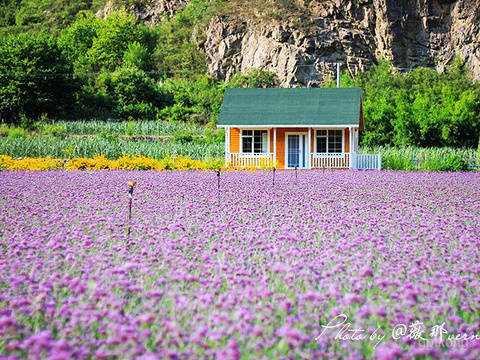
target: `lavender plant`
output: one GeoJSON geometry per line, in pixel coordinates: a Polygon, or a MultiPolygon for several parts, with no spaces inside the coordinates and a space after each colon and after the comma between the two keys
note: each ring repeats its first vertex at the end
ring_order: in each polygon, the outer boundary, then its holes
{"type": "Polygon", "coordinates": [[[212,172],[144,172],[122,171],[70,172],[7,172],[0,175],[0,358],[193,358],[303,358],[388,359],[403,358],[476,359],[480,357],[480,179],[478,173],[358,172],[302,171],[302,181],[295,187],[295,172],[276,172],[275,187],[264,185],[271,181],[270,171],[222,173],[222,202],[216,202],[217,183],[212,172]],[[129,237],[125,232],[125,183],[134,178],[143,185],[134,190],[139,205],[130,224],[136,229],[129,237]],[[459,335],[458,340],[447,341],[449,335],[459,335]]]}

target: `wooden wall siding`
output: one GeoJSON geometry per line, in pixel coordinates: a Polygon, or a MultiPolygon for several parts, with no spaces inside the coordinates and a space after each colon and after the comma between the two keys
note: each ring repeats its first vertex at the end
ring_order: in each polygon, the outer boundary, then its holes
{"type": "Polygon", "coordinates": [[[274,138],[273,134],[274,132],[273,128],[269,130],[270,136],[270,145],[269,152],[272,153],[274,152],[274,138]]]}
{"type": "Polygon", "coordinates": [[[316,151],[315,148],[315,139],[316,133],[315,129],[310,129],[311,133],[311,150],[310,148],[311,153],[312,153],[316,151]]]}
{"type": "Polygon", "coordinates": [[[349,152],[350,145],[349,142],[349,129],[347,128],[348,129],[344,129],[344,152],[349,152]]]}
{"type": "Polygon", "coordinates": [[[232,153],[236,153],[240,152],[240,129],[238,128],[230,128],[230,152],[232,153]]]}

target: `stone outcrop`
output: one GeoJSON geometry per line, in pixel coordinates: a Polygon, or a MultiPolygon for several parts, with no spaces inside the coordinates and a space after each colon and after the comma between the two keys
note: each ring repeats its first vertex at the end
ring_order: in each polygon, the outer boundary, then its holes
{"type": "Polygon", "coordinates": [[[138,3],[134,4],[131,9],[132,11],[138,19],[146,22],[152,25],[156,24],[174,16],[178,10],[188,4],[188,0],[156,0],[145,3],[145,5],[138,3]]]}
{"type": "Polygon", "coordinates": [[[176,14],[178,10],[187,5],[190,1],[186,0],[156,0],[141,2],[134,2],[130,5],[121,2],[109,0],[103,9],[99,10],[96,14],[97,17],[104,18],[112,11],[118,10],[122,6],[127,8],[132,13],[133,13],[138,20],[148,23],[151,25],[155,25],[169,18],[171,18],[176,14]]]}
{"type": "Polygon", "coordinates": [[[303,19],[300,26],[286,16],[284,21],[251,19],[240,16],[215,16],[206,29],[206,37],[199,46],[206,51],[208,68],[215,77],[227,79],[237,71],[247,72],[250,68],[259,68],[276,73],[282,85],[291,86],[298,84],[316,86],[335,74],[336,62],[340,62],[353,74],[370,66],[381,57],[391,60],[398,69],[405,70],[420,66],[435,67],[440,71],[456,56],[463,58],[472,76],[480,82],[480,3],[476,0],[314,0],[309,2],[308,9],[309,19],[303,19]]]}

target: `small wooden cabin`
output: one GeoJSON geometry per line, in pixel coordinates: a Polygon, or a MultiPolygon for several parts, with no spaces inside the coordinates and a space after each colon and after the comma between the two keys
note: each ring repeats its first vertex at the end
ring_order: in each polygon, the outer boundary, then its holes
{"type": "Polygon", "coordinates": [[[249,166],[260,167],[267,163],[275,166],[280,169],[345,168],[355,168],[358,145],[358,132],[364,129],[363,114],[362,93],[360,88],[237,88],[226,90],[217,126],[226,128],[225,155],[225,164],[236,167],[245,167],[249,166]]]}

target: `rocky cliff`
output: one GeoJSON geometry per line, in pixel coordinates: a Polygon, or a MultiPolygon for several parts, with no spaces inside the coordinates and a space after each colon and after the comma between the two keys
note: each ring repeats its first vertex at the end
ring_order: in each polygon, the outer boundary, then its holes
{"type": "MultiPolygon", "coordinates": [[[[317,0],[264,1],[277,9],[274,16],[268,15],[268,8],[255,9],[261,1],[248,0],[240,1],[230,0],[230,3],[237,3],[237,7],[231,7],[223,13],[221,8],[208,24],[203,35],[194,39],[205,52],[208,68],[213,75],[219,78],[228,78],[237,71],[247,72],[250,68],[259,68],[276,73],[282,85],[291,86],[296,84],[315,85],[334,75],[336,63],[340,62],[353,74],[368,67],[381,57],[388,59],[401,71],[420,66],[435,67],[440,71],[456,56],[463,58],[473,78],[480,82],[480,2],[476,0],[317,0]],[[294,10],[285,6],[286,2],[295,4],[294,10]]],[[[151,2],[146,19],[155,19],[155,9],[168,9],[167,13],[171,15],[181,6],[188,2],[184,0],[162,0],[151,2]]]]}

